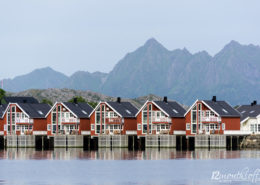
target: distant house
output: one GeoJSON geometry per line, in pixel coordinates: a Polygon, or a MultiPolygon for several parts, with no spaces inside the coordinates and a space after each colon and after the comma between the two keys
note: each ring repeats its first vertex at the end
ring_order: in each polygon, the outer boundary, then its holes
{"type": "Polygon", "coordinates": [[[194,103],[185,114],[186,126],[186,135],[190,136],[198,134],[238,134],[240,130],[240,113],[237,111],[225,101],[217,101],[215,96],[213,96],[212,100],[196,100],[194,103]]]}
{"type": "Polygon", "coordinates": [[[117,101],[113,102],[100,102],[93,111],[90,116],[91,124],[91,136],[108,135],[126,135],[130,134],[132,135],[136,135],[136,120],[135,116],[138,110],[137,108],[133,106],[130,102],[123,102],[122,103],[121,98],[117,98],[117,101]]]}
{"type": "Polygon", "coordinates": [[[166,96],[163,101],[147,101],[140,109],[136,115],[137,119],[137,135],[140,136],[144,136],[148,134],[181,134],[185,135],[185,119],[184,115],[186,111],[185,110],[180,104],[174,101],[168,101],[166,96]]]}
{"type": "Polygon", "coordinates": [[[4,100],[7,104],[12,103],[30,103],[32,104],[39,103],[38,100],[37,100],[33,97],[31,97],[19,96],[20,97],[16,96],[12,97],[11,96],[9,97],[5,97],[3,98],[4,100]]]}
{"type": "Polygon", "coordinates": [[[6,105],[5,111],[3,114],[4,131],[4,135],[45,135],[47,134],[46,121],[45,116],[50,109],[50,107],[48,104],[32,103],[13,103],[13,102],[6,105]]]}
{"type": "Polygon", "coordinates": [[[250,104],[252,105],[243,105],[238,107],[237,109],[241,114],[241,123],[240,121],[241,130],[242,132],[250,134],[260,134],[260,105],[257,105],[257,101],[255,101],[250,104]]]}
{"type": "Polygon", "coordinates": [[[0,136],[4,135],[4,113],[7,107],[7,104],[2,105],[1,103],[0,105],[0,136]]]}
{"type": "Polygon", "coordinates": [[[48,135],[50,136],[59,134],[62,135],[90,135],[90,120],[89,116],[93,109],[88,103],[83,103],[77,102],[76,99],[73,103],[67,102],[56,102],[49,111],[46,116],[47,122],[47,127],[48,135]]]}

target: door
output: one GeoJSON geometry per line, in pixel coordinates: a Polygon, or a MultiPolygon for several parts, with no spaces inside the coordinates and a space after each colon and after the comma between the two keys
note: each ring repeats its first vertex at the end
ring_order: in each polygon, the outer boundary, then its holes
{"type": "Polygon", "coordinates": [[[210,134],[210,127],[208,123],[206,126],[206,134],[210,134]]]}

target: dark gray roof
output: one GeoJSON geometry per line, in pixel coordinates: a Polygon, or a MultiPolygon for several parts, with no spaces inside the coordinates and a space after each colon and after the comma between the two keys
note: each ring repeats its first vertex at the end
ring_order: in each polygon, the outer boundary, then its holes
{"type": "Polygon", "coordinates": [[[0,119],[2,117],[5,111],[7,106],[9,105],[5,104],[1,104],[0,107],[0,119]]]}
{"type": "Polygon", "coordinates": [[[203,100],[208,106],[216,112],[222,117],[239,117],[241,116],[239,112],[234,109],[234,108],[224,101],[215,101],[207,100],[203,100]]]}
{"type": "Polygon", "coordinates": [[[36,98],[30,97],[4,97],[4,99],[7,104],[10,103],[35,103],[33,104],[39,103],[38,100],[34,99],[36,98]]]}
{"type": "Polygon", "coordinates": [[[30,118],[45,118],[45,116],[49,111],[51,109],[50,105],[42,103],[30,104],[32,103],[18,103],[19,106],[28,114],[30,118]]]}
{"type": "Polygon", "coordinates": [[[241,121],[242,121],[248,117],[253,117],[253,118],[258,116],[259,114],[260,116],[260,105],[252,105],[254,106],[248,105],[243,105],[239,107],[238,106],[237,111],[239,111],[240,112],[242,116],[241,117],[241,121]]]}
{"type": "Polygon", "coordinates": [[[186,111],[181,105],[174,101],[166,101],[168,102],[162,101],[154,101],[154,103],[155,103],[169,115],[169,117],[184,117],[184,115],[186,112],[186,111]]]}
{"type": "Polygon", "coordinates": [[[73,113],[77,115],[78,118],[89,118],[90,113],[94,110],[93,109],[88,103],[76,103],[64,102],[63,104],[69,108],[73,113]]]}
{"type": "Polygon", "coordinates": [[[138,112],[138,109],[135,107],[129,102],[107,102],[110,106],[120,114],[121,114],[123,118],[134,118],[136,113],[138,112]]]}

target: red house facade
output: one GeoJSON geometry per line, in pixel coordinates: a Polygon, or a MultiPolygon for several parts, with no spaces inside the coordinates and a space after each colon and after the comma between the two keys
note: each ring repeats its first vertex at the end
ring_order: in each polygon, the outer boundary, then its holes
{"type": "Polygon", "coordinates": [[[91,136],[108,135],[136,135],[136,120],[135,115],[138,111],[136,107],[135,107],[129,102],[121,102],[121,98],[118,98],[116,102],[100,102],[93,111],[90,116],[91,128],[91,136]]]}
{"type": "Polygon", "coordinates": [[[89,116],[93,109],[88,103],[84,103],[72,102],[74,103],[66,102],[56,102],[47,114],[46,116],[47,124],[47,132],[48,136],[61,135],[90,135],[90,118],[89,116]]]}
{"type": "Polygon", "coordinates": [[[186,111],[185,110],[181,105],[174,101],[168,101],[166,96],[163,101],[148,101],[144,104],[136,115],[137,119],[137,135],[140,136],[144,136],[148,134],[157,134],[155,135],[164,134],[168,134],[172,135],[174,134],[185,135],[185,119],[184,115],[186,111]]]}
{"type": "Polygon", "coordinates": [[[189,109],[185,114],[186,130],[186,136],[193,136],[199,134],[204,134],[208,135],[213,134],[229,134],[236,133],[240,131],[240,116],[239,112],[234,109],[234,108],[224,101],[217,101],[215,96],[213,96],[212,100],[196,100],[195,102],[189,109]]]}
{"type": "Polygon", "coordinates": [[[3,114],[2,119],[2,124],[0,124],[0,128],[2,127],[3,131],[3,135],[46,135],[47,133],[46,121],[45,116],[48,111],[49,111],[50,107],[48,104],[32,103],[9,103],[6,108],[3,114]]]}

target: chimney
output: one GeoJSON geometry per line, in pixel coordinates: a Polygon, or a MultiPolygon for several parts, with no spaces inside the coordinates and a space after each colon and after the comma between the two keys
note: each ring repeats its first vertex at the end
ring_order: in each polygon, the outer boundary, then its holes
{"type": "Polygon", "coordinates": [[[168,102],[167,97],[168,96],[164,96],[163,100],[166,104],[168,102]]]}
{"type": "Polygon", "coordinates": [[[213,96],[212,99],[213,102],[216,102],[216,96],[213,96]]]}
{"type": "Polygon", "coordinates": [[[119,97],[117,97],[117,102],[120,103],[121,103],[121,98],[119,97]]]}
{"type": "Polygon", "coordinates": [[[77,98],[74,98],[73,101],[76,105],[78,103],[77,98]]]}
{"type": "Polygon", "coordinates": [[[257,105],[257,101],[255,99],[251,104],[251,106],[257,105]]]}

